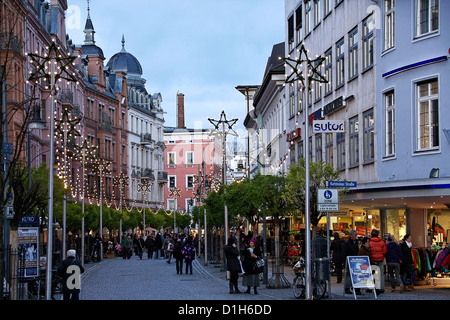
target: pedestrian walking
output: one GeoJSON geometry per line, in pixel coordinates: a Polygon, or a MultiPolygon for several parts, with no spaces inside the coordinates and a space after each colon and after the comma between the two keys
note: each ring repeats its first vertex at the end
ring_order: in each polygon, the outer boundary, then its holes
{"type": "Polygon", "coordinates": [[[379,237],[379,231],[374,228],[371,232],[371,237],[369,247],[370,245],[370,260],[371,264],[379,267],[380,273],[380,288],[377,293],[379,294],[384,292],[385,281],[384,280],[385,276],[384,275],[384,262],[387,251],[386,243],[379,237]]]}
{"type": "Polygon", "coordinates": [[[193,247],[192,242],[192,237],[191,239],[190,235],[186,241],[186,244],[182,250],[182,253],[184,257],[185,267],[185,272],[187,275],[189,269],[191,275],[192,273],[192,262],[195,258],[195,247],[193,247]]]}
{"type": "Polygon", "coordinates": [[[142,260],[144,248],[145,248],[145,242],[142,235],[140,235],[140,236],[136,241],[137,254],[141,260],[142,260]]]}
{"type": "Polygon", "coordinates": [[[395,241],[392,235],[388,239],[387,248],[386,261],[388,269],[388,273],[390,278],[391,292],[394,292],[396,288],[396,283],[399,283],[400,293],[402,293],[404,288],[400,275],[400,268],[402,261],[402,251],[399,245],[395,241]]]}
{"type": "Polygon", "coordinates": [[[133,241],[130,235],[128,235],[127,238],[126,245],[125,243],[126,253],[126,258],[129,259],[130,259],[132,255],[133,245],[133,241]]]}
{"type": "Polygon", "coordinates": [[[337,283],[341,283],[342,281],[342,271],[343,267],[342,252],[343,241],[340,238],[338,231],[333,234],[334,238],[330,245],[330,249],[332,252],[332,260],[334,264],[337,277],[337,283]]]}
{"type": "Polygon", "coordinates": [[[402,255],[403,259],[401,265],[401,270],[400,270],[402,282],[404,286],[404,291],[414,290],[414,282],[416,274],[416,270],[414,264],[411,248],[412,248],[412,237],[410,234],[406,234],[403,239],[402,243],[400,245],[402,251],[402,255]],[[407,283],[409,285],[406,287],[407,283]]]}
{"type": "Polygon", "coordinates": [[[243,285],[247,287],[247,291],[244,292],[250,295],[252,286],[254,289],[254,294],[258,294],[257,288],[260,284],[259,277],[260,270],[256,269],[256,261],[261,258],[261,251],[256,245],[257,239],[251,238],[249,247],[245,248],[241,252],[244,259],[243,264],[244,272],[243,281],[243,285]]]}
{"type": "Polygon", "coordinates": [[[158,255],[162,256],[162,255],[161,251],[163,242],[162,241],[161,235],[158,231],[158,233],[155,238],[155,259],[158,259],[158,255]]]}
{"type": "Polygon", "coordinates": [[[127,250],[126,245],[127,241],[127,237],[124,235],[122,238],[121,242],[122,252],[122,258],[125,259],[127,258],[127,250]]]}
{"type": "Polygon", "coordinates": [[[152,259],[154,250],[155,250],[155,241],[153,235],[148,235],[150,236],[147,236],[145,243],[147,249],[148,259],[152,259]]]}
{"type": "MultiPolygon", "coordinates": [[[[345,293],[347,294],[351,294],[350,287],[351,289],[352,285],[349,269],[347,258],[349,256],[356,256],[358,255],[359,247],[357,237],[357,232],[354,230],[350,230],[349,235],[349,239],[343,243],[342,256],[344,262],[345,260],[345,272],[344,285],[345,293]]],[[[357,294],[361,294],[360,289],[355,289],[355,293],[357,294]]]]}
{"type": "Polygon", "coordinates": [[[241,270],[241,266],[239,258],[239,251],[236,246],[236,242],[233,236],[228,239],[227,245],[224,246],[224,253],[226,257],[227,265],[227,271],[230,272],[229,285],[229,294],[237,293],[241,293],[238,287],[239,272],[243,272],[241,270]]]}
{"type": "Polygon", "coordinates": [[[67,250],[67,259],[63,260],[61,264],[57,269],[58,274],[62,277],[63,293],[63,300],[79,300],[79,296],[81,289],[81,279],[80,275],[84,272],[84,268],[82,265],[80,260],[76,259],[76,250],[67,250]],[[70,281],[70,287],[68,285],[70,281]]]}
{"type": "Polygon", "coordinates": [[[183,263],[184,257],[182,251],[182,250],[184,247],[184,243],[183,243],[181,238],[179,238],[176,243],[174,247],[173,256],[175,258],[176,262],[176,266],[177,274],[183,274],[182,269],[183,271],[183,263]]]}
{"type": "Polygon", "coordinates": [[[169,234],[165,239],[164,244],[164,250],[166,254],[167,261],[166,262],[170,264],[173,251],[174,247],[174,246],[171,234],[170,236],[169,234]]]}

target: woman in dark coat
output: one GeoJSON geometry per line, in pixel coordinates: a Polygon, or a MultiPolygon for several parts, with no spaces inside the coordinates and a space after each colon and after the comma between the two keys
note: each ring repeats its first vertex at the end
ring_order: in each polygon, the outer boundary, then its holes
{"type": "Polygon", "coordinates": [[[184,245],[181,239],[178,239],[174,247],[173,255],[176,261],[176,266],[177,274],[183,274],[182,272],[184,255],[182,254],[182,250],[184,247],[184,245]]]}
{"type": "Polygon", "coordinates": [[[242,293],[239,291],[238,284],[239,272],[241,272],[241,268],[239,258],[239,251],[236,246],[235,240],[233,237],[229,237],[227,245],[224,246],[224,253],[226,257],[227,265],[227,270],[230,271],[229,294],[237,293],[242,293]],[[234,287],[234,292],[233,290],[234,287]]]}
{"type": "Polygon", "coordinates": [[[335,232],[334,235],[334,240],[331,242],[330,249],[332,252],[332,260],[334,264],[336,273],[337,275],[337,283],[341,283],[342,281],[342,272],[343,268],[342,253],[342,248],[343,242],[341,238],[340,240],[339,233],[335,232]]]}
{"type": "Polygon", "coordinates": [[[243,265],[244,270],[243,285],[249,289],[244,293],[249,293],[252,286],[254,289],[254,293],[258,295],[257,288],[260,284],[259,277],[260,272],[255,269],[255,264],[257,260],[261,258],[261,253],[260,249],[256,245],[256,239],[250,239],[250,246],[241,251],[244,258],[243,265]]]}

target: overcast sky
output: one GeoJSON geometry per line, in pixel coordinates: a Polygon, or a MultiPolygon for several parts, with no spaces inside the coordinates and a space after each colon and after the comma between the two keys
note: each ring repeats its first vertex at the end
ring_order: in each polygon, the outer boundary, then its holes
{"type": "MultiPolygon", "coordinates": [[[[186,127],[193,128],[196,121],[201,121],[204,128],[212,128],[207,118],[219,119],[220,114],[224,109],[228,118],[239,118],[237,131],[243,130],[243,124],[246,114],[246,104],[243,95],[234,88],[239,85],[260,85],[273,45],[284,41],[284,1],[279,0],[96,0],[90,0],[90,14],[96,32],[95,36],[96,44],[103,49],[106,58],[105,65],[113,55],[121,50],[122,33],[125,35],[125,49],[139,60],[143,68],[147,90],[152,94],[158,92],[162,94],[165,114],[166,126],[176,126],[176,97],[178,92],[185,94],[186,127]]],[[[68,0],[69,8],[66,19],[67,33],[76,45],[84,43],[84,28],[87,15],[87,0],[68,0]]]]}

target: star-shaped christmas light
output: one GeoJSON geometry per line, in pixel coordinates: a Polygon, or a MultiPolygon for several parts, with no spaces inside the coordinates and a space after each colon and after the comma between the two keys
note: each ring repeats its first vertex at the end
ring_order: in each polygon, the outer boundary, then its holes
{"type": "Polygon", "coordinates": [[[298,58],[294,59],[289,57],[279,58],[285,61],[286,65],[291,68],[291,72],[286,78],[285,82],[290,84],[299,81],[302,83],[303,87],[306,87],[304,74],[304,70],[301,70],[301,68],[306,61],[308,68],[312,71],[308,76],[309,83],[316,81],[322,83],[328,83],[328,81],[325,77],[320,74],[320,69],[325,58],[320,56],[316,57],[315,59],[311,59],[308,57],[308,53],[303,44],[302,44],[298,50],[299,54],[298,58]]]}

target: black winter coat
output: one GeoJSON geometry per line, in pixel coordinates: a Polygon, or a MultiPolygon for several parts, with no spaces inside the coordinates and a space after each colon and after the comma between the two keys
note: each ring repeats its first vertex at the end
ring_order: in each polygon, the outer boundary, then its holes
{"type": "Polygon", "coordinates": [[[70,283],[72,282],[67,280],[74,274],[66,270],[72,265],[80,267],[80,274],[84,273],[84,268],[82,265],[80,260],[76,259],[73,257],[68,257],[67,259],[63,260],[62,264],[57,268],[57,273],[61,276],[62,280],[63,289],[63,293],[69,293],[71,294],[76,293],[80,293],[80,289],[69,289],[67,286],[68,282],[70,283]]]}
{"type": "Polygon", "coordinates": [[[173,257],[180,260],[184,259],[184,256],[181,251],[184,247],[184,245],[181,241],[177,241],[174,246],[173,257]]]}
{"type": "Polygon", "coordinates": [[[224,248],[224,253],[226,257],[227,261],[227,270],[231,272],[241,272],[240,262],[238,256],[239,258],[239,250],[235,247],[233,247],[229,245],[225,245],[224,248]]]}
{"type": "Polygon", "coordinates": [[[358,242],[357,240],[353,241],[350,239],[349,239],[343,243],[342,252],[342,261],[345,265],[346,260],[348,256],[358,256],[359,249],[358,242]]]}
{"type": "MultiPolygon", "coordinates": [[[[241,251],[243,258],[244,256],[243,267],[246,274],[256,274],[260,273],[255,270],[255,264],[257,260],[256,258],[251,257],[250,253],[247,247],[245,249],[241,251]]],[[[253,253],[254,254],[260,258],[262,257],[261,252],[259,248],[255,247],[253,253]]]]}
{"type": "Polygon", "coordinates": [[[331,242],[330,247],[331,252],[332,250],[332,257],[333,261],[335,264],[339,264],[343,263],[342,255],[343,245],[343,241],[340,239],[335,239],[331,242]]]}

